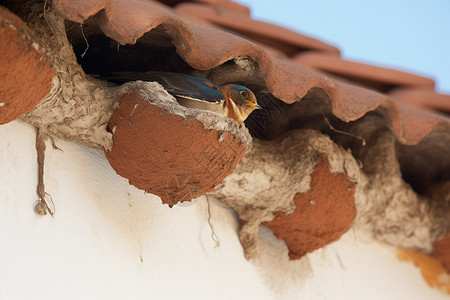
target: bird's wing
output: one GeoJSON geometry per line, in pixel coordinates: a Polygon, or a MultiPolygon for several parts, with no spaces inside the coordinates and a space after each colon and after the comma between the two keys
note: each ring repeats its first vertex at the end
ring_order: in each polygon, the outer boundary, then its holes
{"type": "Polygon", "coordinates": [[[162,85],[169,93],[175,96],[189,100],[210,102],[219,104],[225,101],[224,96],[221,92],[221,87],[207,79],[200,76],[178,73],[150,71],[148,72],[113,72],[111,76],[105,76],[105,79],[114,82],[122,83],[139,80],[146,81],[155,81],[162,85]]]}

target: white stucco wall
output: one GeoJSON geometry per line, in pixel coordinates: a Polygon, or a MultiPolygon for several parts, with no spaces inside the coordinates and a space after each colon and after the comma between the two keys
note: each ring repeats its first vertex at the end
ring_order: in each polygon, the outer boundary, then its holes
{"type": "Polygon", "coordinates": [[[52,197],[56,207],[55,216],[37,216],[33,210],[36,201],[37,169],[35,145],[36,128],[17,121],[0,126],[0,299],[413,299],[449,299],[448,295],[429,287],[413,264],[398,261],[393,248],[365,239],[361,233],[350,231],[337,242],[294,262],[287,261],[287,248],[266,229],[261,229],[262,247],[261,257],[254,261],[246,261],[237,236],[238,224],[233,211],[211,199],[212,222],[221,245],[216,248],[208,225],[207,203],[204,197],[191,206],[170,208],[161,204],[159,198],[136,189],[128,184],[126,179],[119,177],[109,165],[102,151],[59,140],[56,141],[60,151],[47,147],[45,169],[46,190],[52,197]]]}

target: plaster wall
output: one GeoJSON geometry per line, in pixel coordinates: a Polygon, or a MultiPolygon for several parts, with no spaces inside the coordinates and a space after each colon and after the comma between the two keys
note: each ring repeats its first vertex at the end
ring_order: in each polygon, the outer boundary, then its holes
{"type": "Polygon", "coordinates": [[[239,225],[234,212],[210,196],[211,222],[220,243],[219,247],[211,236],[211,229],[208,223],[208,206],[205,196],[189,206],[175,206],[171,209],[157,197],[143,192],[129,185],[127,180],[115,174],[101,150],[91,148],[56,139],[56,144],[62,151],[47,147],[44,173],[46,190],[55,204],[55,216],[39,216],[33,213],[37,198],[36,191],[38,173],[35,146],[36,128],[18,121],[0,126],[0,299],[254,299],[449,299],[448,295],[427,286],[416,266],[397,260],[395,249],[368,239],[361,233],[351,230],[338,241],[310,254],[298,261],[289,261],[285,244],[274,237],[268,229],[261,228],[261,252],[259,257],[250,261],[246,261],[237,234],[239,225]]]}

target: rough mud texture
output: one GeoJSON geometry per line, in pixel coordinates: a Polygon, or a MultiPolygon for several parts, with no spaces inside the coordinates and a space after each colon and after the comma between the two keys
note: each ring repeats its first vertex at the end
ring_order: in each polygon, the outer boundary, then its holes
{"type": "Polygon", "coordinates": [[[213,113],[184,108],[178,105],[175,100],[163,90],[160,92],[166,95],[149,95],[145,98],[136,93],[127,94],[122,97],[118,109],[114,112],[109,127],[113,134],[114,143],[111,151],[106,151],[106,155],[111,165],[118,174],[128,179],[131,184],[150,193],[160,196],[163,202],[172,206],[178,202],[189,201],[211,190],[231,172],[250,146],[251,139],[245,128],[240,129],[235,121],[213,113]],[[198,113],[203,121],[211,126],[216,122],[215,129],[206,129],[204,123],[192,117],[198,113]]]}
{"type": "Polygon", "coordinates": [[[432,224],[431,230],[436,241],[433,245],[433,253],[437,258],[441,260],[450,274],[450,181],[446,181],[430,187],[426,194],[426,198],[430,204],[430,213],[434,221],[432,224]]]}
{"type": "MultiPolygon", "coordinates": [[[[296,207],[294,201],[297,194],[307,192],[310,188],[311,174],[319,156],[325,154],[328,160],[330,172],[335,173],[345,173],[351,181],[357,182],[359,174],[359,166],[351,154],[332,142],[330,138],[313,130],[295,130],[280,138],[272,141],[265,141],[255,140],[251,151],[246,154],[233,173],[229,176],[211,193],[237,211],[243,223],[239,236],[247,258],[252,258],[257,255],[259,226],[263,222],[272,220],[275,212],[292,213],[296,207]]],[[[344,224],[340,228],[336,228],[336,232],[342,232],[342,227],[348,227],[354,216],[347,212],[348,206],[338,207],[333,217],[337,217],[335,222],[344,224]],[[347,215],[348,219],[342,220],[341,215],[347,215]],[[338,211],[340,209],[347,210],[342,213],[338,211]]],[[[313,232],[305,232],[304,244],[315,243],[313,232]],[[305,237],[310,233],[309,240],[305,237]]],[[[311,217],[311,221],[316,223],[309,226],[320,228],[323,221],[317,214],[317,218],[311,217]]],[[[326,244],[337,239],[333,232],[329,237],[322,240],[322,245],[326,244]]],[[[334,198],[327,201],[333,202],[334,198]]]]}
{"type": "MultiPolygon", "coordinates": [[[[367,145],[362,147],[353,147],[353,154],[360,161],[363,168],[355,195],[355,202],[357,209],[357,215],[354,225],[355,229],[368,232],[376,238],[395,246],[430,253],[432,249],[432,243],[444,235],[450,225],[450,206],[444,204],[443,195],[449,195],[448,191],[442,191],[432,188],[435,192],[434,197],[429,194],[418,195],[409,184],[404,181],[397,155],[403,155],[396,148],[397,142],[394,134],[387,128],[379,115],[375,114],[369,114],[352,126],[351,133],[365,138],[367,145]]],[[[417,152],[416,157],[421,155],[417,152]]]]}
{"type": "Polygon", "coordinates": [[[68,140],[72,140],[89,146],[109,149],[112,145],[111,135],[106,129],[113,110],[120,96],[115,93],[111,85],[86,75],[78,63],[66,36],[64,24],[64,20],[50,11],[43,15],[43,4],[32,5],[28,21],[29,26],[40,36],[42,41],[40,45],[46,52],[56,70],[56,75],[53,80],[49,94],[30,112],[22,118],[40,128],[43,134],[68,140]]]}
{"type": "MultiPolygon", "coordinates": [[[[378,239],[399,247],[431,253],[433,242],[443,234],[450,223],[450,219],[433,212],[433,204],[428,197],[417,195],[408,183],[404,182],[396,155],[395,148],[395,137],[387,128],[380,128],[373,132],[366,146],[357,154],[361,159],[365,176],[361,176],[361,180],[357,189],[355,196],[358,214],[354,225],[360,229],[367,229],[378,239]]],[[[361,127],[363,132],[365,126],[372,123],[368,117],[361,127]]]]}
{"type": "Polygon", "coordinates": [[[356,210],[354,202],[354,195],[356,184],[350,180],[345,174],[334,174],[330,172],[327,157],[322,154],[318,159],[311,177],[310,189],[305,193],[297,193],[294,198],[295,210],[290,214],[275,212],[273,221],[261,223],[273,231],[276,237],[285,241],[289,251],[289,259],[299,259],[306,254],[339,239],[341,235],[349,230],[356,216],[356,210]]]}
{"type": "Polygon", "coordinates": [[[36,36],[33,33],[22,20],[5,8],[0,6],[0,80],[0,124],[5,124],[19,117],[33,108],[46,96],[50,89],[50,85],[54,76],[55,71],[51,65],[49,60],[42,49],[39,49],[36,36]]]}
{"type": "MultiPolygon", "coordinates": [[[[240,239],[248,259],[257,256],[259,224],[273,220],[274,212],[283,212],[289,216],[295,208],[295,195],[307,192],[310,188],[310,175],[319,155],[325,154],[330,164],[330,173],[344,173],[351,182],[357,183],[354,196],[357,213],[353,226],[357,230],[366,232],[378,239],[399,247],[431,253],[432,243],[443,236],[450,226],[450,208],[442,198],[443,194],[450,193],[435,188],[435,199],[428,195],[420,196],[403,180],[395,150],[395,136],[385,127],[377,127],[376,117],[368,116],[357,125],[354,134],[365,137],[367,145],[356,148],[353,154],[334,143],[329,137],[312,130],[297,130],[288,132],[285,136],[271,141],[263,141],[255,140],[253,148],[242,160],[231,175],[211,193],[237,211],[243,223],[240,233],[240,239]]],[[[315,230],[333,222],[341,225],[330,228],[329,239],[320,240],[322,246],[337,239],[340,232],[348,226],[349,219],[339,222],[339,216],[344,215],[350,210],[347,205],[341,208],[337,207],[332,220],[317,213],[319,210],[304,211],[301,219],[309,219],[308,227],[301,242],[302,245],[313,245],[317,242],[315,230]],[[332,229],[336,229],[336,234],[332,234],[332,229]]],[[[285,237],[295,228],[305,228],[299,217],[298,225],[289,224],[290,228],[276,228],[277,235],[285,237]]],[[[291,251],[294,247],[287,245],[291,251]]]]}
{"type": "Polygon", "coordinates": [[[450,274],[450,232],[449,232],[441,239],[437,241],[433,244],[433,251],[432,256],[440,261],[448,274],[450,274]]]}

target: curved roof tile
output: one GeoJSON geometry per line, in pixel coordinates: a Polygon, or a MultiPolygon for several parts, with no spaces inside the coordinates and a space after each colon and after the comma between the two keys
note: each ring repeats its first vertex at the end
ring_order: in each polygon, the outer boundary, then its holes
{"type": "MultiPolygon", "coordinates": [[[[226,9],[231,11],[238,12],[247,15],[251,14],[250,13],[250,9],[247,7],[233,1],[227,0],[191,0],[188,2],[196,2],[201,3],[208,4],[216,8],[226,9]]],[[[185,2],[184,0],[161,0],[159,1],[163,3],[172,6],[185,2]]]]}
{"type": "Polygon", "coordinates": [[[438,111],[450,114],[450,95],[447,95],[438,93],[432,89],[418,88],[398,88],[389,92],[388,95],[393,98],[412,104],[421,109],[428,109],[434,111],[438,111]]]}
{"type": "Polygon", "coordinates": [[[340,76],[384,92],[391,87],[404,86],[414,87],[433,88],[435,84],[433,80],[428,78],[405,72],[393,69],[385,68],[357,62],[345,60],[337,56],[331,56],[326,54],[314,52],[310,52],[306,53],[301,53],[292,58],[292,61],[297,62],[314,69],[340,76]]]}
{"type": "Polygon", "coordinates": [[[280,26],[264,22],[251,19],[246,15],[242,14],[238,14],[233,11],[225,9],[219,9],[206,5],[195,3],[183,3],[176,6],[175,11],[180,12],[200,18],[228,29],[235,31],[256,41],[269,45],[282,51],[288,55],[292,55],[303,50],[314,50],[328,52],[338,55],[340,53],[337,48],[318,40],[298,33],[280,26]]]}
{"type": "Polygon", "coordinates": [[[371,80],[375,83],[407,87],[433,88],[434,82],[430,79],[407,73],[343,60],[337,56],[317,52],[300,54],[292,59],[272,57],[270,51],[245,38],[218,28],[217,25],[237,31],[241,34],[249,33],[286,41],[298,47],[338,54],[338,49],[313,39],[303,37],[299,34],[274,25],[252,20],[244,13],[233,13],[226,9],[218,11],[207,5],[190,3],[177,5],[175,10],[158,2],[134,0],[103,1],[87,0],[81,1],[55,0],[52,6],[67,19],[81,23],[93,16],[106,35],[122,44],[133,44],[146,33],[158,27],[165,31],[182,59],[193,68],[202,71],[211,71],[232,60],[243,69],[248,68],[246,77],[242,74],[225,74],[226,70],[217,70],[210,75],[219,82],[229,80],[248,82],[259,86],[286,103],[290,104],[299,101],[313,88],[321,88],[330,99],[333,114],[342,120],[348,122],[356,120],[368,112],[383,106],[388,124],[402,143],[415,144],[434,128],[449,128],[449,119],[443,116],[415,110],[390,97],[348,82],[344,82],[302,66],[299,62],[319,70],[329,72],[357,82],[371,80]],[[214,25],[208,27],[189,24],[182,18],[188,15],[195,20],[203,19],[214,25]]]}

